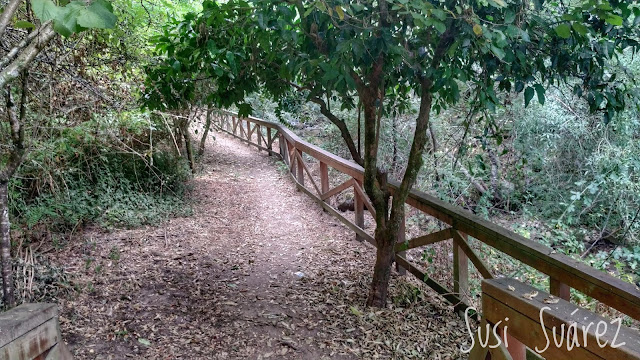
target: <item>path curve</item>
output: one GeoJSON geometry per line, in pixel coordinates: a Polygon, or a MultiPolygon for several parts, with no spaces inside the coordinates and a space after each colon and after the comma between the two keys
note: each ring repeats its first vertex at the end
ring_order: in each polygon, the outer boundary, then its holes
{"type": "Polygon", "coordinates": [[[197,200],[193,216],[172,219],[161,226],[111,232],[86,232],[84,243],[77,243],[58,254],[59,261],[71,272],[84,290],[74,298],[61,300],[61,330],[77,359],[320,359],[391,358],[458,359],[461,355],[459,350],[467,339],[464,323],[432,292],[412,279],[393,276],[388,310],[364,308],[375,253],[371,245],[355,242],[353,233],[321,209],[315,202],[296,190],[286,170],[276,159],[223,135],[218,135],[216,142],[209,145],[192,184],[192,197],[197,200]]]}

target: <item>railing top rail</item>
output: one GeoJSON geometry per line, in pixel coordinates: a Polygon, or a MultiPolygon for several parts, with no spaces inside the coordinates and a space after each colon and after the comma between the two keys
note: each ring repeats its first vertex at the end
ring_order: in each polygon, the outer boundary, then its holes
{"type": "MultiPolygon", "coordinates": [[[[436,218],[502,252],[592,297],[640,321],[640,292],[637,287],[562,254],[555,253],[552,248],[531,240],[481,218],[465,210],[461,209],[423,192],[412,190],[407,200],[408,204],[436,218]]],[[[350,176],[362,181],[364,171],[362,167],[348,160],[339,157],[301,139],[285,126],[253,117],[243,119],[263,126],[277,129],[290,142],[298,149],[350,176]]],[[[390,181],[392,191],[400,184],[390,181]]],[[[238,117],[236,113],[223,110],[224,113],[238,117]]]]}

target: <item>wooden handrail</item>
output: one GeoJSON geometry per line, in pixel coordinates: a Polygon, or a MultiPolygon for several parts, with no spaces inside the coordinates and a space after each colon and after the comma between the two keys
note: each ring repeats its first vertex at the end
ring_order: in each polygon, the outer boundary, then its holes
{"type": "Polygon", "coordinates": [[[24,304],[0,314],[0,360],[18,360],[49,359],[72,360],[72,356],[62,340],[59,327],[57,308],[56,304],[38,303],[24,304]]]}
{"type": "MultiPolygon", "coordinates": [[[[616,278],[565,255],[556,253],[551,248],[530,240],[468,212],[418,190],[411,190],[406,203],[422,212],[432,216],[451,226],[453,230],[462,232],[548,275],[555,288],[566,290],[567,285],[640,321],[640,292],[636,286],[616,278]]],[[[364,168],[351,161],[344,159],[301,139],[285,126],[253,117],[248,117],[237,120],[258,124],[267,129],[274,129],[280,134],[281,140],[289,144],[293,150],[303,152],[315,159],[325,166],[330,166],[336,170],[350,176],[356,181],[363,182],[364,168]]],[[[408,262],[406,258],[396,255],[400,264],[427,284],[434,283],[424,273],[408,262]]],[[[250,138],[243,138],[224,128],[228,117],[238,119],[237,114],[227,111],[220,111],[220,129],[248,143],[257,146],[250,138]]],[[[392,193],[400,185],[396,182],[390,181],[390,189],[392,193]]],[[[312,195],[322,202],[329,196],[326,192],[319,197],[312,195]]],[[[438,283],[434,288],[441,293],[447,291],[438,283]]],[[[354,226],[363,231],[361,225],[349,223],[350,228],[354,226]]],[[[296,179],[298,185],[304,187],[302,179],[296,179]]],[[[281,151],[288,151],[287,146],[281,147],[281,151]]],[[[279,153],[284,160],[288,154],[279,153]]],[[[447,293],[447,298],[451,301],[451,296],[447,293]]],[[[362,195],[355,191],[356,197],[362,195]]]]}

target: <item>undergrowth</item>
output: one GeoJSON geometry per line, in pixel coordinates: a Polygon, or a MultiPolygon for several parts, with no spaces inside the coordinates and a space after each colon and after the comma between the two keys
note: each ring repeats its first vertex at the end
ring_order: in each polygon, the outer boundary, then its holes
{"type": "Polygon", "coordinates": [[[48,231],[65,232],[89,224],[96,224],[106,228],[117,227],[131,227],[160,222],[170,216],[185,214],[191,210],[184,200],[185,181],[189,176],[189,170],[185,161],[168,148],[150,146],[155,142],[160,143],[166,135],[164,131],[155,130],[155,125],[147,115],[137,113],[96,117],[90,120],[73,126],[62,126],[51,131],[50,135],[34,145],[18,175],[10,184],[10,203],[15,226],[29,230],[39,225],[45,225],[48,231]]]}

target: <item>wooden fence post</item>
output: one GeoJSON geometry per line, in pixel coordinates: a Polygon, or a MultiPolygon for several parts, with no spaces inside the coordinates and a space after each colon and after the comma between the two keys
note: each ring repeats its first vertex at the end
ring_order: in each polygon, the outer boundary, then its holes
{"type": "MultiPolygon", "coordinates": [[[[406,216],[402,218],[398,234],[398,237],[397,242],[400,243],[404,243],[406,240],[406,216]]],[[[396,262],[396,268],[397,272],[401,275],[406,275],[407,271],[406,269],[401,266],[396,262]]],[[[397,253],[397,255],[405,257],[406,255],[406,251],[402,251],[397,253]]]]}
{"type": "Polygon", "coordinates": [[[287,156],[287,148],[286,141],[283,135],[281,134],[280,133],[279,140],[279,149],[282,159],[287,166],[289,165],[289,160],[287,156]]]}
{"type": "Polygon", "coordinates": [[[321,190],[323,194],[329,191],[329,185],[328,168],[327,164],[321,161],[320,162],[320,174],[321,186],[321,190]]]}
{"type": "MultiPolygon", "coordinates": [[[[361,198],[358,192],[354,188],[354,204],[355,220],[355,224],[362,229],[364,229],[364,202],[361,198]]],[[[363,241],[364,239],[360,235],[356,234],[356,241],[363,241]]],[[[358,185],[362,186],[361,181],[355,180],[358,185]]]]}
{"type": "Polygon", "coordinates": [[[256,125],[257,129],[257,141],[259,146],[263,145],[262,144],[262,133],[260,125],[256,125]]]}
{"type": "Polygon", "coordinates": [[[268,142],[267,146],[270,151],[268,152],[268,156],[272,156],[273,147],[273,143],[271,129],[270,127],[267,127],[267,142],[268,142]]]}
{"type": "MultiPolygon", "coordinates": [[[[469,273],[468,259],[466,255],[457,243],[453,240],[453,273],[454,289],[454,293],[459,294],[460,299],[462,300],[464,295],[467,295],[469,292],[468,272],[469,273]]],[[[468,239],[468,235],[464,235],[465,240],[468,239]]]]}
{"type": "Polygon", "coordinates": [[[297,178],[299,183],[303,186],[304,186],[304,170],[302,162],[303,160],[302,154],[303,154],[301,150],[297,149],[294,150],[297,152],[297,163],[296,161],[297,169],[297,178]]]}
{"type": "Polygon", "coordinates": [[[551,294],[567,301],[570,301],[570,287],[566,284],[562,283],[554,278],[550,277],[550,294],[551,294]]]}

